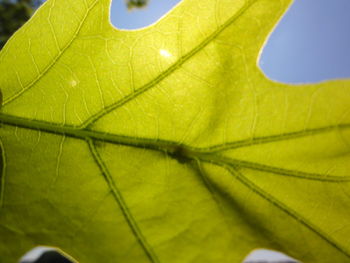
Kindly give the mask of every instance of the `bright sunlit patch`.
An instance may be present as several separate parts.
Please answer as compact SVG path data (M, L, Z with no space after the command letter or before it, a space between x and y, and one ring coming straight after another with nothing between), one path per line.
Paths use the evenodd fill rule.
M173 57L171 56L173 55L166 50L162 49L161 48L159 52L161 56L168 58Z
M74 87L77 85L77 81L75 80L71 80L70 83L71 86Z

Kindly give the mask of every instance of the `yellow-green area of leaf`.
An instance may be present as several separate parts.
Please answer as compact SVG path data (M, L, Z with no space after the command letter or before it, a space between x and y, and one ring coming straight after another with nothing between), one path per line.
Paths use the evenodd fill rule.
M28 23L20 29L0 53L0 86L3 96L0 133L2 154L0 213L0 262L13 263L27 251L38 245L59 247L81 263L112 262L192 263L197 262L239 263L254 248L268 248L282 251L304 262L319 263L350 262L350 80L340 80L307 85L288 85L274 82L266 78L257 65L259 53L269 34L292 0L185 0L154 25L135 31L116 30L109 22L110 0L48 0Z

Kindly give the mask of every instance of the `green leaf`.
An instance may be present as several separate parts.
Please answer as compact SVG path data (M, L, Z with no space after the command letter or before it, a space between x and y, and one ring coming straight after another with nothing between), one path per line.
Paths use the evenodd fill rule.
M350 262L350 185L350 84L347 79L307 85L287 85L268 80L257 66L259 53L269 33L292 0L184 0L166 16L150 27L133 31L116 30L109 22L109 0L48 0L29 22L16 33L0 53L0 86L3 96L0 131L2 155L0 226L0 261L11 263L36 245L45 245L59 247L81 263L116 262L241 262L252 249L263 247L282 251L304 262Z

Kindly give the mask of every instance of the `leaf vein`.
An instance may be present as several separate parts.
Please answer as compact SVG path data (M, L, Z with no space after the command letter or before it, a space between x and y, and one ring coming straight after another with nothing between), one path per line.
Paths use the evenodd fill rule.
M206 151L216 152L220 152L240 148L252 146L259 144L263 144L272 142L288 140L303 137L310 136L322 133L330 132L337 129L350 129L350 123L345 123L343 124L333 125L312 129L307 129L299 131L287 133L278 134L274 135L257 137L250 139L248 139L237 141L226 143L215 145L208 147L202 149Z
M30 82L22 89L8 98L3 101L3 106L10 103L19 97L35 85L41 78L45 76L60 58L71 45L78 35L84 23L90 12L93 8L98 2L98 0L96 0L87 10L87 11L73 35L73 36L70 40L66 45L66 46L62 48L49 64L45 67L43 71L39 73L37 77L35 78Z
M123 197L119 190L108 169L104 163L94 144L93 140L89 139L86 139L91 153L96 163L100 169L110 189L124 216L130 228L136 239L139 243L147 256L152 263L159 263L159 260L143 235L135 220L127 206Z
M131 93L120 100L104 108L90 117L78 127L80 128L85 128L91 125L104 116L114 110L118 108L142 94L148 90L153 87L176 70L188 60L205 47L213 40L223 31L239 18L249 7L253 5L257 0L253 0L247 2L241 9L225 22L222 26L218 27L215 31L201 42L201 43L186 54L177 60L177 62L175 63L166 70L159 75L154 79L132 93Z
M340 176L324 175L316 173L311 173L305 172L298 170L294 170L286 169L258 163L254 162L251 162L243 160L229 158L220 156L220 161L239 167L246 168L259 171L272 173L273 174L281 175L291 177L295 177L304 179L321 181L332 182L346 182L350 181L350 176Z
M345 255L350 258L350 254L346 249L341 246L329 236L318 228L318 227L314 225L295 211L290 208L283 203L279 201L271 195L255 184L236 169L234 167L230 167L224 164L219 165L227 170L244 185L248 188L253 192L260 196L274 206L283 211L288 215L293 218L300 223L308 228L339 251Z
M235 159L230 158L217 154L217 151L208 151L208 148L202 148L192 147L188 145L180 144L175 141L137 137L132 137L121 135L107 133L86 129L78 129L73 126L63 125L64 126L48 122L27 119L15 116L0 114L0 123L14 127L20 127L28 129L37 130L55 134L68 136L74 138L85 139L87 138L98 141L102 141L114 144L130 146L130 147L145 148L151 150L166 152L173 154L181 147L186 154L185 158L193 159L198 158L202 160L209 161L214 163L219 162L224 162L238 166L258 170L265 171L286 176L290 176L312 180L318 180L332 182L350 181L350 177L333 176L331 175L326 176L315 173L308 173L274 167L262 164ZM320 132L330 131L330 127L326 127L318 130ZM350 124L343 124L341 128L350 128ZM340 128L340 126L329 126L333 128L335 127Z

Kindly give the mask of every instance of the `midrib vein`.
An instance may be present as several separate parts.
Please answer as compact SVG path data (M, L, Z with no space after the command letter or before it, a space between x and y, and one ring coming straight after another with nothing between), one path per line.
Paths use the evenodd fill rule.
M34 130L39 130L45 132L59 135L63 135L84 140L89 139L107 142L111 143L142 148L146 148L161 151L168 151L173 152L178 145L177 143L169 141L126 136L100 132L98 131L86 129L79 129L73 126L59 125L47 122L21 118L15 116L0 114L0 123L11 126Z
M283 169L278 167L274 167L258 163L226 157L215 152L206 151L202 148L197 148L174 141L170 141L159 139L154 139L138 137L133 137L101 132L88 129L80 129L73 126L64 125L60 125L52 123L22 118L15 116L0 114L0 124L17 127L45 132L53 134L75 138L83 140L93 140L111 143L117 145L124 145L126 146L153 150L165 153L181 162L192 160L200 160L206 162L210 162L220 166L222 162L229 166L236 167L247 168L284 176L289 176L311 180L319 180L327 182L345 182L350 180L350 178L346 177L331 175L324 176L326 175Z

